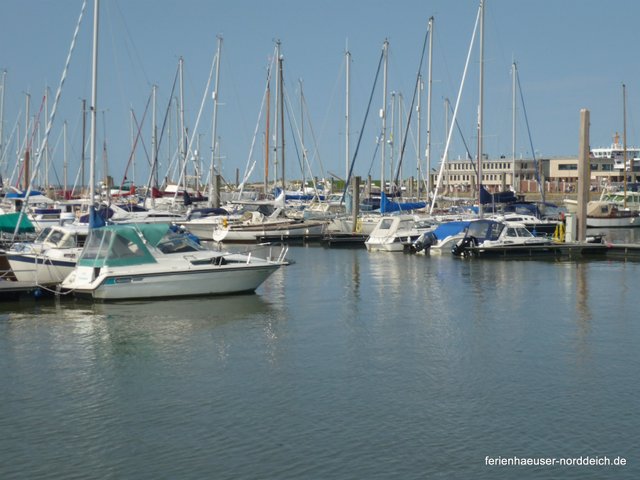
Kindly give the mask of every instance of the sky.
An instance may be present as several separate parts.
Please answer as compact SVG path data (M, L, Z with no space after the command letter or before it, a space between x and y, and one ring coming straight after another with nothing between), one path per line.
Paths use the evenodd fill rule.
M248 181L260 182L264 177L265 108L263 104L269 68L274 57L276 41L280 40L285 94L285 177L291 179L311 176L346 178L347 163L353 162L353 175L379 177L383 98L382 72L375 80L384 41L388 41L386 138L395 144L386 149L385 177L396 167L402 156L402 177L416 176L419 156L424 171L427 134L427 87L421 92L420 150L416 109L408 122L419 70L426 83L428 55L422 56L429 18L433 17L431 168L437 168L444 151L451 114L445 115L447 99L452 109L458 98L480 0L318 0L312 1L288 0L101 0L99 19L97 129L97 177L108 171L119 184L125 176L139 185L148 183L152 132L151 91L157 85L156 110L158 132L167 118L160 145L158 177L176 179L177 134L181 109L193 156L196 149L206 177L212 155L214 67L218 38L222 38L219 72L216 161L228 182L252 169ZM512 156L512 63L517 63L519 85L516 106L516 156L530 158L578 155L581 108L590 110L590 143L592 147L610 146L615 131L621 134L626 123L628 145L640 145L637 111L640 104L640 64L634 59L640 4L637 0L489 0L485 1L484 42L483 152L491 157ZM50 88L46 109L50 116L82 5L82 0L3 0L0 34L0 70L5 71L2 120L3 154L0 173L15 184L19 168L17 152L24 142L26 99L29 93L31 124L39 117L40 133L28 133L35 146L41 144L45 129L44 91ZM88 0L48 140L49 166L46 170L41 154L41 180L48 171L50 184L63 184L63 124L67 123L68 184L78 177L82 146L82 99L90 104L94 1ZM466 147L476 156L479 91L479 39L475 39L456 117L459 127L452 136L448 158L465 157ZM350 72L349 161L345 150L346 50L351 54ZM172 91L180 57L183 61L183 88ZM409 126L404 155L400 139ZM272 104L270 112L272 136L275 110ZM183 110L176 100L184 96ZM271 98L277 88L271 81Z

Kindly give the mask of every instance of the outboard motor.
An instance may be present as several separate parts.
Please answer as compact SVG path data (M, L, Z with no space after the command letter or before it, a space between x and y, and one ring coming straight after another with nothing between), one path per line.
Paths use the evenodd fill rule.
M470 235L465 237L459 242L453 246L451 251L453 255L458 256L464 256L469 255L468 248L472 247L476 247L478 245L478 241L476 237Z
M429 249L433 244L437 242L437 239L435 235L432 231L426 231L421 234L410 246L410 252L414 253Z

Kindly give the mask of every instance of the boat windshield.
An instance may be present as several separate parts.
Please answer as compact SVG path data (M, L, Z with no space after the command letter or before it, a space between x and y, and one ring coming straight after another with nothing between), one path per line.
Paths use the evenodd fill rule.
M45 227L37 236L34 242L44 242L49 234L51 233L51 227Z
M519 226L517 227L508 227L506 234L506 236L511 237L533 237L533 234L528 230L524 227Z
M470 223L467 229L467 236L472 236L478 239L492 240L493 241L498 240L502 231L506 227L503 223L481 220Z
M202 250L206 249L195 242L192 238L187 235L170 231L157 243L157 248L161 251L166 254L190 252Z
M114 230L102 228L92 230L77 263L82 266L91 266L95 267L110 266L124 266L148 263L155 263L156 261L147 248L140 237L135 231L130 229L120 230Z

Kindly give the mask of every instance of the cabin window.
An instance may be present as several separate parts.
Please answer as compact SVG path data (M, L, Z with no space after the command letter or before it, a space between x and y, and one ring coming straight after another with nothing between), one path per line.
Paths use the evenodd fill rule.
M64 246L59 244L63 238L64 234L63 232L59 231L53 231L49 236L47 240L49 242L57 246L62 246L60 247Z
M382 230L390 229L392 224L392 220L390 219L383 219L380 224L380 227L378 227Z

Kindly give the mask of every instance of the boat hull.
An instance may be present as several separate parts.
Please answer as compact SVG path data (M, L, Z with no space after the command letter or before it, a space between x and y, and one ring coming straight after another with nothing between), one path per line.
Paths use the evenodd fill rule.
M318 236L325 232L326 222L301 222L297 223L274 225L226 226L228 227L219 226L213 230L212 239L218 242L255 242L265 237L280 237L284 239L288 237Z
M7 259L15 276L18 281L31 283L39 285L55 285L60 283L75 269L76 263L76 256L69 260L64 260L49 258L41 255L31 254L13 254L7 253Z
M640 227L640 217L636 216L605 217L597 217L587 216L587 228L631 228Z
M222 266L173 272L163 272L141 271L133 273L116 269L106 269L94 279L94 269L90 267L77 267L74 278L62 286L74 291L74 294L101 300L121 300L139 298L159 298L231 294L253 292L274 272L279 268L279 263L266 263L255 265L244 265L240 267Z

